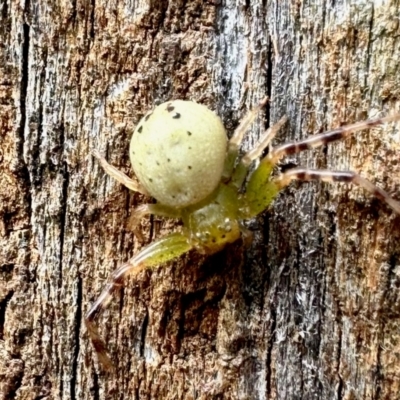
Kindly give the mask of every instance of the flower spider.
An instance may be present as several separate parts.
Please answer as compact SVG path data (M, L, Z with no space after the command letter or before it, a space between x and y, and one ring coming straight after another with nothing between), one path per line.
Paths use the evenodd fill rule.
M141 120L132 137L130 148L130 156L134 171L139 182L133 180L112 166L96 151L92 153L99 161L105 172L131 190L154 197L158 203L141 205L134 212L135 223L148 214L182 219L183 225L181 232L172 233L151 243L112 273L109 281L86 315L86 326L100 362L106 368L113 367L105 345L99 334L95 321L110 302L114 293L122 284L126 276L137 274L143 270L174 259L194 248L206 254L218 252L228 244L237 241L245 231L241 221L254 217L266 210L279 192L293 180L306 181L344 182L358 185L374 196L387 203L395 212L400 214L400 202L396 201L386 192L354 172L344 171L314 170L305 168L294 168L274 177L271 172L282 157L344 139L354 132L400 119L400 114L359 122L309 137L301 141L287 143L272 149L260 162L257 168L249 174L252 162L259 158L286 120L285 117L265 132L254 149L239 157L239 147L246 131L267 101L265 97L259 104L245 116L229 141L221 121L214 113L203 106L194 102L177 100L161 104Z

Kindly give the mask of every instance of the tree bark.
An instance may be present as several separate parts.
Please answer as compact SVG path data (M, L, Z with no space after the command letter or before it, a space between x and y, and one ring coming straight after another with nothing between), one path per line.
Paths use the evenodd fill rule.
M128 227L132 208L148 200L129 191L107 177L89 152L96 148L114 165L131 175L128 154L129 139L138 120L155 105L171 98L198 100L220 114L230 134L246 112L266 94L272 99L249 132L242 149L253 147L262 130L286 114L289 121L274 143L298 139L342 124L399 111L400 92L399 2L395 1L202 1L76 1L69 2L1 0L0 23L0 399L400 399L400 217L380 201L355 188L337 184L293 184L279 195L268 211L248 224L254 235L252 245L237 243L206 259L194 251L178 261L141 273L137 279L129 280L98 323L117 370L114 375L101 372L84 326L84 315L101 290L111 272L138 251L142 245ZM400 200L400 125L391 124L358 134L347 141L285 159L282 170L296 165L339 170L357 170ZM176 222L147 217L141 225L145 244L179 226Z

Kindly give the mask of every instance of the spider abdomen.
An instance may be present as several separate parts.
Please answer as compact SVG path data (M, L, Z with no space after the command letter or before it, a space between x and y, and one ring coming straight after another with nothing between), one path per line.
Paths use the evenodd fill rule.
M162 204L170 207L181 208L198 203L212 193L219 184L222 174L226 154L227 138L224 127L219 117L204 106L190 101L175 100L161 104L143 118L139 123L132 137L130 148L130 156L132 165L136 175L149 194Z

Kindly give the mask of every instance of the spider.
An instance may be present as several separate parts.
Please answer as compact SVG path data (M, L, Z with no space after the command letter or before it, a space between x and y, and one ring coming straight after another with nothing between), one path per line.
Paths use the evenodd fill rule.
M133 180L107 162L98 151L92 151L106 173L131 190L154 197L158 203L141 205L134 210L133 216L136 225L145 215L152 214L165 217L179 218L184 222L181 231L169 234L149 244L111 274L109 281L86 315L86 326L100 363L107 369L112 368L112 363L97 328L96 320L112 299L114 294L128 275L135 275L143 270L172 260L194 248L203 253L210 254L217 252L246 233L242 221L256 216L267 209L279 192L293 180L306 181L342 182L357 185L389 205L396 213L400 214L400 202L391 198L389 194L355 172L347 171L314 170L300 167L291 169L276 176L272 175L273 169L283 157L347 138L351 133L392 121L400 120L400 114L359 122L309 137L297 142L290 142L271 149L261 160L253 172L248 171L253 162L259 158L286 120L285 116L263 134L256 147L239 158L239 148L245 133L267 101L266 97L245 116L229 141L220 118L206 107L195 102L178 100L163 103L145 115L136 128L130 143L130 159L138 181Z

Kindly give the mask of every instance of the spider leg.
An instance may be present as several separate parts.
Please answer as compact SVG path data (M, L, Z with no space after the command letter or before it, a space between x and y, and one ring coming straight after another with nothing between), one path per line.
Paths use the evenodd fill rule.
M232 181L235 186L239 188L241 187L247 175L250 164L255 160L260 157L262 153L271 142L281 128L287 121L287 117L284 116L275 124L266 130L260 139L255 147L244 155L236 167L233 173L232 177Z
M239 196L239 203L240 219L246 219L255 217L266 209L272 202L279 192L280 190L275 181L270 179L271 173L275 165L264 158L260 164L250 176L245 189L245 193Z
M243 139L244 135L249 127L254 121L260 111L265 105L269 99L268 97L264 97L259 103L258 105L248 112L242 120L239 125L234 132L233 135L229 141L223 176L224 178L228 178L231 176L234 166L236 160L238 155L239 147Z
M385 117L358 122L350 125L340 127L336 129L319 134L308 137L306 139L296 142L287 143L277 147L270 152L265 158L266 159L273 164L276 164L279 160L285 156L294 154L302 151L319 147L327 144L331 142L341 140L347 138L352 133L389 122L400 120L400 114L394 114Z
M293 180L306 181L310 181L314 180L328 182L337 182L350 183L361 187L370 193L370 194L384 202L392 208L396 213L400 214L400 203L392 198L389 194L355 172L349 171L314 170L299 167L289 170L274 179L275 184L279 190L285 187Z
M249 127L253 122L262 108L265 106L269 99L267 96L260 101L258 105L248 112L242 120L229 141L229 148L235 147L237 150L240 145L243 139L244 135Z
M281 128L287 121L287 117L284 116L276 123L267 129L261 137L256 146L251 150L246 153L242 158L241 162L247 167L251 164L251 162L255 160L260 157L262 153L272 141Z
M120 183L127 187L129 189L133 191L138 192L145 195L148 195L147 191L140 184L140 183L130 178L125 174L107 162L103 156L96 150L93 150L91 153L100 163L105 172Z
M133 231L139 240L139 241L143 243L144 239L140 229L139 230L139 225L142 219L147 215L155 215L170 218L181 218L181 214L179 210L166 207L159 204L142 204L135 208L129 218L128 224L128 228Z
M166 262L172 260L189 251L192 247L187 237L180 233L173 233L152 243L143 249L128 261L113 272L108 282L100 295L90 308L85 318L86 326L94 348L98 355L99 362L108 370L113 369L112 363L107 353L106 346L100 335L95 321L105 309L112 299L115 293L122 285L125 278L129 275L136 275L143 270Z

